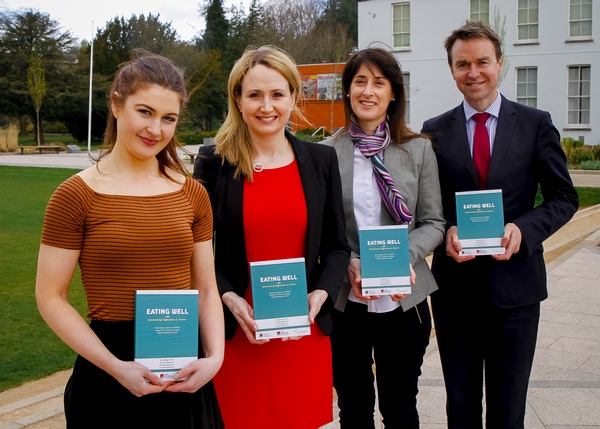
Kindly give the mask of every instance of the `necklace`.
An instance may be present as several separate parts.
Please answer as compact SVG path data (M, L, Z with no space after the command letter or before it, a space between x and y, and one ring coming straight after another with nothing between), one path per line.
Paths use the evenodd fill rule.
M269 160L265 162L261 163L262 162L255 162L253 165L253 170L258 173L264 170L264 166L265 166L276 160L278 158L284 153L287 148L288 145L288 141L286 137L285 142L285 144L282 150L275 156Z

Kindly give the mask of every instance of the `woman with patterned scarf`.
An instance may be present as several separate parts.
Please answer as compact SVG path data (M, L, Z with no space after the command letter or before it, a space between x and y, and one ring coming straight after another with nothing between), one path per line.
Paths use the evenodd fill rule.
M333 315L334 329L331 337L334 381L340 412L341 429L357 428L364 429L374 428L375 387L374 380L376 375L379 406L385 428L419 428L416 399L423 357L430 338L431 320L427 297L437 286L425 258L443 239L445 224L443 216L436 159L430 142L426 136L411 131L405 122L406 96L401 69L395 58L383 49L369 48L352 55L346 64L342 76L343 98L346 116L346 125L342 134L326 141L336 149L341 173L348 242L352 250L346 281L339 295ZM408 223L412 292L408 295L363 296L361 292L361 271L358 228L366 226L395 225Z

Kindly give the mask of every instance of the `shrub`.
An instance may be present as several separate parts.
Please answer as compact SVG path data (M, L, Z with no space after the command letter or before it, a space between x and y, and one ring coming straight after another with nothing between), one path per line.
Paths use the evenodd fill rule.
M592 159L592 160L596 161L600 161L600 143L597 144L591 147Z
M582 169L589 170L600 170L600 160L595 160L591 161L584 161L580 164L580 168Z
M216 131L197 131L189 130L187 131L181 131L177 133L177 137L182 144L187 145L196 145L204 143L204 138L211 138L216 135Z
M583 146L581 147L577 147L572 149L570 156L570 164L574 165L578 165L585 161L592 161L592 153L591 146Z
M67 128L64 123L60 122L44 122L43 129L44 133L57 134L68 134L69 132Z
M332 135L329 131L321 129L315 134L317 130L316 128L307 128L301 129L296 131L296 136L301 140L312 142L319 142Z
M566 156L567 160L567 164L574 166L578 166L581 162L586 160L591 159L591 153L587 153L587 148L590 146L584 146L583 142L574 139L570 137L566 137L561 140L561 145Z

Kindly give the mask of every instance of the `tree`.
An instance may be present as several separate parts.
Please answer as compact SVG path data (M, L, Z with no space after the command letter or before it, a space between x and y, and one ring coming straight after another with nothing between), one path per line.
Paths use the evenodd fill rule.
M308 37L307 43L312 47L306 59L306 63L336 62L342 62L346 60L352 49L357 44L356 40L352 39L346 25L335 21L333 15L325 15L317 24Z
M283 49L293 57L298 64L305 63L310 54L312 47L307 41L308 35L312 32L315 27L317 22L323 11L321 0L271 0L265 4L265 15L263 23L263 29L265 38L267 42Z
M337 23L341 24L346 27L349 38L356 41L358 40L358 0L327 0L327 5L325 11L325 16L330 16Z
M505 50L506 22L506 16L501 18L499 9L496 5L494 8L494 14L492 22L490 26L495 33L500 37L501 43L501 50L503 54L503 66L498 81L498 88L502 82L505 78L509 68L509 59L504 54Z
M229 22L226 18L222 0L207 0L210 2L203 8L203 14L206 23L206 27L202 37L201 48L207 51L209 51L217 49L223 52L227 43L229 26Z
M36 113L36 135L37 145L40 146L44 140L41 132L40 111L43 99L46 93L45 71L42 59L36 51L32 51L30 58L30 63L27 76L28 86L31 98L33 102Z
M91 133L94 138L101 139L103 135L108 115L107 94L115 74L121 64L130 60L134 49L140 48L152 53L163 55L173 59L173 54L177 52L177 47L185 45L169 22L165 23L160 21L160 15L145 14L137 15L133 14L130 18L116 17L106 23L105 27L97 29L94 41L94 52L92 96L92 128ZM77 84L64 97L66 104L62 114L63 121L77 140L84 141L87 137L88 115L88 103L89 69L91 49L90 44L86 42L81 48L77 62L76 75L72 77ZM193 55L188 49L185 55Z
M60 110L60 106L55 105L54 101L65 89L64 85L69 83L67 78L73 65L73 61L69 54L73 45L73 39L69 31L62 31L58 23L47 14L32 10L5 13L0 21L0 113L21 120L20 134L26 134L26 128L23 124L22 118L30 117L34 122L36 115L32 105L29 101L30 95L27 78L31 55L35 51L39 57L43 60L44 66L46 86L45 108L49 119Z

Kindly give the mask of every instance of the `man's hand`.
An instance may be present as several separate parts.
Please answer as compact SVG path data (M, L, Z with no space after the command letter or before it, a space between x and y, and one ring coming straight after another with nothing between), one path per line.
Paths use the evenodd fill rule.
M518 226L513 223L509 223L505 225L504 232L501 242L501 246L506 248L505 254L492 255L493 258L500 261L505 260L509 260L511 256L519 251L522 238L522 234Z
M448 230L446 234L446 251L447 255L451 257L459 263L465 262L474 259L475 257L474 255L460 256L459 253L462 249L462 245L460 243L458 237L458 230L456 226L451 226Z

